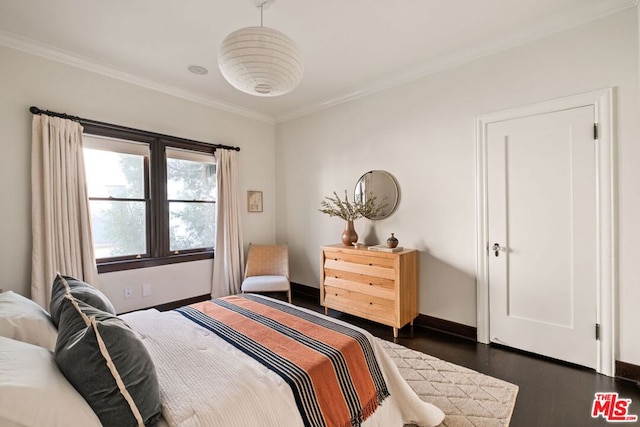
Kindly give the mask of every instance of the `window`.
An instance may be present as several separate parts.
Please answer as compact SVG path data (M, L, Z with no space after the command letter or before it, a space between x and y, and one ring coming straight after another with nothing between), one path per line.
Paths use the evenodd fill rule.
M134 257L141 257L149 254L147 246L148 215L149 211L148 180L149 146L142 144L138 144L105 138L85 136L83 137L86 175L92 222L92 226L95 255L98 260Z
M207 247L212 247L215 239L215 224L212 220L215 216L216 171L214 159L210 156L206 156L202 154L168 148L166 153L167 157L167 193L169 214L170 251L176 252Z
M92 220L94 246L99 272L113 271L208 258L213 256L215 237L216 167L212 146L205 144L136 131L129 134L123 130L93 129L85 127L84 142L85 167Z

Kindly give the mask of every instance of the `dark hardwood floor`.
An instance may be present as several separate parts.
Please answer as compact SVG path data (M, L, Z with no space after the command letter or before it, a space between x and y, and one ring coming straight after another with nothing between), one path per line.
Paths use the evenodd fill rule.
M510 426L515 427L570 427L616 425L640 425L640 421L633 423L609 423L601 417L593 420L591 413L595 392L617 392L619 397L632 400L628 413L640 416L640 385L635 382L607 377L585 368L570 365L498 346L481 344L467 339L425 328L408 326L400 330L397 343L433 356L515 384L519 386L517 399ZM391 328L331 310L329 315L356 325L385 340L394 341ZM319 305L317 298L293 293L293 303L323 313L325 309Z

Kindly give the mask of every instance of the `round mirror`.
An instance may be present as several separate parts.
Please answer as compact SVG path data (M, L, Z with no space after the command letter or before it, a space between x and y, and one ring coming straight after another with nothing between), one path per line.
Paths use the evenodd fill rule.
M356 184L354 194L354 199L362 198L363 202L366 202L367 198L372 195L376 197L376 204L380 205L386 203L386 206L381 210L379 214L374 217L368 217L368 219L377 220L387 218L395 209L398 203L398 186L392 175L385 171L379 170L373 170L362 175Z

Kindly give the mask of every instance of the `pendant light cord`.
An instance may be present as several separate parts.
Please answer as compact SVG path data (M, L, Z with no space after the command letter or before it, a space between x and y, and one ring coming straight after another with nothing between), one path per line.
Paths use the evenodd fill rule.
M260 17L260 26L263 27L263 7L266 2L262 2L260 5L261 14Z

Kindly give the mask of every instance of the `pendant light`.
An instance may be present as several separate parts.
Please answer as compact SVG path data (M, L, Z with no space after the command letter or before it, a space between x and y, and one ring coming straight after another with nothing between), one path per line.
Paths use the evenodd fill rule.
M240 91L257 96L271 97L288 93L298 86L301 80L304 69L300 52L295 43L286 35L274 29L263 26L263 7L273 1L268 0L259 3L261 20L259 27L248 27L240 29L231 33L223 40L218 57L218 64L222 74L229 83Z

